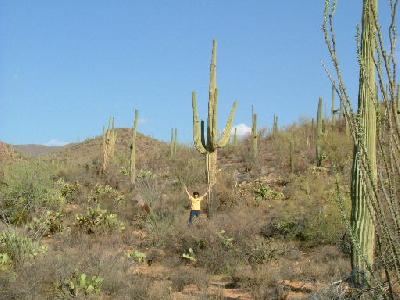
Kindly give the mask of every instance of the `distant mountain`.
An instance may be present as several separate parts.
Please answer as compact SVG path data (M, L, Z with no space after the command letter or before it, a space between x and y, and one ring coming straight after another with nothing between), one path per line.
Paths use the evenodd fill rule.
M68 144L62 147L46 147L41 149L48 152L42 154L47 159L56 160L78 164L84 164L92 162L95 160L102 161L102 144L103 140L102 136L98 136L98 137L86 139L85 141L78 143L74 143ZM144 163L150 163L160 158L168 157L169 145L165 143L139 133L137 133L136 142L136 151L137 159ZM116 128L117 137L116 144L116 159L128 159L131 140L131 129L125 128Z
M30 156L35 157L47 155L58 151L62 149L64 147L58 146L49 146L33 144L28 144L24 145L14 145L13 148L17 151L27 156Z

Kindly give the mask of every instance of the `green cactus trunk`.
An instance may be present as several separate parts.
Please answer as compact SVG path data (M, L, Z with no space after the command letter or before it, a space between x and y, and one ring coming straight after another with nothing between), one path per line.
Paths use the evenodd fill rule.
M135 115L133 124L131 140L130 151L130 181L133 186L136 182L136 137L138 125L139 115L139 111L135 109Z
M376 151L376 108L375 104L376 86L376 79L374 57L376 46L375 38L376 32L374 21L374 14L377 15L377 0L364 0L363 6L361 45L361 53L360 57L361 63L359 85L358 108L359 125L358 140L355 146L354 151L351 192L352 201L351 222L354 243L352 251L352 257L351 261L353 282L358 286L365 286L368 282L371 275L369 271L374 262L375 236L375 227L372 214L372 209L369 204L370 200L367 194L366 180L365 179L367 175L362 173L362 164L368 163L367 169L371 172L371 176L376 183L377 174ZM363 147L366 151L367 162L362 162Z
M171 134L170 151L170 157L173 158L176 156L177 150L178 136L178 132L177 128L172 128L171 130Z
M235 114L237 107L237 102L235 101L232 108L225 128L220 139L218 139L217 108L218 110L218 94L216 73L217 53L217 43L214 39L213 44L212 57L210 67L210 82L209 91L208 114L207 131L205 133L204 122L200 120L198 112L197 96L195 92L192 93L193 123L193 135L195 148L202 154L206 156L206 166L208 190L208 217L211 217L215 209L216 204L213 198L214 196L214 187L217 181L217 149L225 146L229 141Z
M397 114L400 114L400 85L397 85Z
M259 136L257 126L257 115L258 114L254 113L254 109L252 105L252 128L251 132L252 140L252 149L253 159L256 159L258 156L258 140Z
M316 157L317 167L321 167L323 158L322 151L322 145L323 125L323 100L321 96L319 99L318 105L317 116L316 137Z
M276 135L277 134L279 129L278 126L278 116L274 114L273 121L274 119L273 124L273 135Z
M115 151L115 145L117 137L117 134L115 128L115 122L114 117L110 117L107 128L103 127L103 141L102 146L103 156L102 173L106 172L107 169L111 160L113 159Z
M237 128L235 128L234 131L233 142L233 146L234 146L236 147L238 143L237 130Z

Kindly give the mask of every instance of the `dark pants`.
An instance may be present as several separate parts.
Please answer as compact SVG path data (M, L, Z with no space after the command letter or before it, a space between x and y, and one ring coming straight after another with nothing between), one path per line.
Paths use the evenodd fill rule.
M192 224L193 218L195 217L199 217L200 215L200 210L191 210L190 213L189 219L188 223L191 224Z

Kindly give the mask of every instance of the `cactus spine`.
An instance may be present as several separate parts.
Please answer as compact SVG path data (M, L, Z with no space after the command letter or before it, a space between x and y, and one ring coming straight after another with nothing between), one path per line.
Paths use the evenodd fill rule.
M258 141L259 135L257 127L257 115L258 114L254 113L254 109L252 105L252 128L251 132L252 138L252 149L253 157L254 159L258 157Z
M139 111L135 109L133 125L132 130L131 142L130 149L130 170L129 168L130 176L130 181L133 186L136 182L136 137L138 125L139 115Z
M323 100L321 96L319 99L318 105L317 116L316 136L316 153L317 167L321 167L323 158L322 155L322 146L323 124Z
M210 67L210 78L209 93L207 130L205 133L204 122L199 119L197 99L196 92L193 91L192 96L193 120L193 135L195 148L202 154L206 156L206 165L208 189L208 217L212 216L214 208L214 202L212 190L216 182L217 166L217 149L225 146L229 141L233 122L238 103L235 101L232 108L225 128L221 138L218 141L218 126L217 122L218 94L216 73L217 53L217 43L214 39L213 43L212 56Z
M115 145L117 137L116 131L115 128L115 122L114 117L110 117L107 128L103 127L103 141L102 145L103 153L103 160L102 171L105 172L108 167L110 160L112 160L114 156L115 150Z
M376 85L376 79L374 58L376 46L376 32L374 16L377 16L377 0L363 0L362 26L360 62L360 70L358 104L358 123L360 128L357 133L357 139L354 150L352 175L351 194L352 201L351 222L354 243L351 258L353 280L356 285L363 286L367 283L370 277L369 268L373 265L374 259L375 237L375 228L372 214L372 209L368 203L370 201L367 193L366 176L371 176L372 180L376 182L377 175L376 152L376 107L374 101ZM363 163L366 167L368 175L362 173ZM362 158L365 153L367 160L362 161Z
M178 136L178 132L177 128L172 128L171 131L171 135L170 152L170 156L171 158L175 157L177 150Z

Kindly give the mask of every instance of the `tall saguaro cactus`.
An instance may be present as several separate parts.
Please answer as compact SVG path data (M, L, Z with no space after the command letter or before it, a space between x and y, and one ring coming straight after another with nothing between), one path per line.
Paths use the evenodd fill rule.
M197 97L196 92L193 91L192 96L193 118L193 135L195 148L202 154L206 156L206 165L208 189L208 216L210 217L213 213L214 207L213 190L216 182L217 166L217 149L225 146L229 141L233 122L237 106L237 101L235 101L228 118L226 126L220 139L218 139L218 120L217 116L218 102L217 75L216 71L217 57L217 43L215 39L213 42L212 57L210 67L210 77L209 94L208 111L207 130L205 133L204 122L199 119Z
M377 131L376 128L376 90L376 75L374 59L376 44L376 39L375 17L377 14L378 0L363 0L362 26L361 41L359 90L358 101L358 123L357 141L354 150L351 191L352 204L351 219L351 224L354 241L351 260L353 280L356 285L363 286L368 282L370 275L369 268L374 264L375 233L375 229L370 201L367 191L366 176L371 176L372 180L376 182L377 177L376 148ZM363 172L363 166L368 170Z
M117 137L117 134L115 130L115 122L114 117L110 117L107 128L103 127L103 140L102 144L103 158L102 171L105 172L108 167L110 160L112 160L114 156L115 150L115 145Z
M257 115L254 111L254 107L252 105L252 127L251 131L252 143L252 149L253 157L255 160L258 156L258 141L259 135L257 127Z
M274 114L273 121L273 135L277 134L278 130L279 130L278 125L278 116Z
M400 114L400 85L397 85L397 114Z
M135 109L134 119L133 123L131 140L130 149L130 170L129 168L130 178L131 183L133 186L136 182L136 137L138 125L139 117L139 111Z
M318 105L317 116L316 137L316 155L317 167L321 167L322 163L323 156L322 155L322 145L323 125L323 100L321 96L319 99Z
M234 146L236 147L238 143L237 130L236 126L234 129L233 143L233 147Z
M177 150L178 136L178 132L177 128L172 128L171 130L171 134L170 151L170 156L171 158L175 157Z

